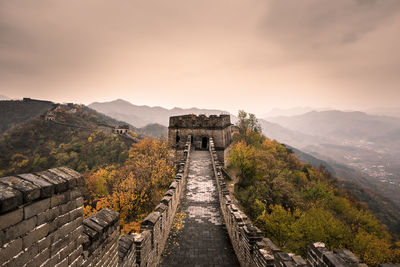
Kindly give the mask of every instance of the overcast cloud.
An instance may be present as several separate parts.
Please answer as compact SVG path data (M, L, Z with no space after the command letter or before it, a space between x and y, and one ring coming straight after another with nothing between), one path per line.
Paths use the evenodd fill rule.
M122 98L137 104L190 107L222 108L232 111L242 108L253 112L262 113L274 107L309 106L331 106L341 108L363 108L375 106L399 106L400 93L400 0L293 0L289 1L243 0L199 1L177 0L161 1L105 0L65 1L43 0L28 1L0 0L0 94L15 97L27 96L62 101L87 103Z

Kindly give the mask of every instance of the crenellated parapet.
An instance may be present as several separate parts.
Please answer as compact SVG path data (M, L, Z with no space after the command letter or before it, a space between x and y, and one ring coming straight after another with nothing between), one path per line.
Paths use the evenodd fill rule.
M0 178L0 266L54 266L63 264L74 266L82 259L83 244L82 208L83 200L81 188L83 184L83 180L80 174L67 168L62 167L41 172Z
M89 266L90 264L95 265L97 264L101 266L117 266L118 262L118 256L117 252L118 250L119 228L119 221L120 217L119 213L111 209L107 208L99 211L83 221L83 260L81 261L79 266Z
M222 167L218 160L217 153L214 147L214 141L210 137L210 151L215 177L217 184L221 210L224 218L225 224L238 260L243 267L286 266L328 266L332 267L347 266L358 266L360 267L367 266L351 252L348 250L339 250L329 251L324 244L319 242L309 245L307 249L307 258L306 260L299 256L289 253L284 252L269 239L262 236L262 232L250 222L247 216L233 203L222 174Z

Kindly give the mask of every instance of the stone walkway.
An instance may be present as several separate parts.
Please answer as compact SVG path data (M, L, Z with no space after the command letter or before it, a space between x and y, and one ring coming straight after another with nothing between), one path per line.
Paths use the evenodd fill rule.
M183 218L181 225L177 219L176 227L172 228L159 266L189 266L193 267L230 266L240 266L234 252L220 212L216 184L213 174L210 155L208 151L192 151L190 157L189 174L185 191L180 203L176 218Z

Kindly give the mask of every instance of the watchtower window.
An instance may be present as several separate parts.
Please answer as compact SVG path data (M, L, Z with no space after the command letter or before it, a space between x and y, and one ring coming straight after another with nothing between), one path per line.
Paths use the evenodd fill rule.
M193 140L193 135L191 135L191 144L193 144L194 138Z
M202 140L202 149L207 149L208 145L208 138L207 137L203 137Z
M180 136L178 135L176 135L176 143L179 143L180 139Z

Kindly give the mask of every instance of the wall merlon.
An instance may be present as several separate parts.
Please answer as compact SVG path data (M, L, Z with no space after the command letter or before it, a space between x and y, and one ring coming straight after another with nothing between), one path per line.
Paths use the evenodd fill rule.
M23 202L25 203L33 201L36 199L40 198L40 188L32 183L23 179L16 177L10 176L8 177L4 177L0 178L0 183L4 185L12 188L22 193L23 197Z
M28 174L21 174L17 176L23 179L32 183L40 188L41 196L41 198L49 197L53 195L54 193L54 185L50 183L44 179L40 177L30 173L26 173Z

